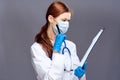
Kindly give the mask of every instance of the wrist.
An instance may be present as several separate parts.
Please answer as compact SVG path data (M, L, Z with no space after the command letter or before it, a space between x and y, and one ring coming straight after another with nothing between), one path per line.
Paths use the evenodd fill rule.
M60 45L54 45L53 50L54 51L59 53L60 51Z
M55 50L53 50L53 53L56 53L54 54L59 53Z

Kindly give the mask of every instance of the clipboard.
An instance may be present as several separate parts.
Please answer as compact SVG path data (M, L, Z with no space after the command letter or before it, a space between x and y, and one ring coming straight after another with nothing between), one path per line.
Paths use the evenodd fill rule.
M95 44L99 38L100 36L103 32L105 28L101 29L100 30L97 34L93 39L89 47L81 60L79 66L81 66L82 67L90 54L91 51Z

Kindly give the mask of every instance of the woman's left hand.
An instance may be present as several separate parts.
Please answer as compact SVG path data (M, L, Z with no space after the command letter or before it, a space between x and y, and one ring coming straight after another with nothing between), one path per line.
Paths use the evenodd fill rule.
M87 62L85 62L83 66L84 67L79 66L75 69L74 74L76 76L79 78L80 78L85 74L86 70Z

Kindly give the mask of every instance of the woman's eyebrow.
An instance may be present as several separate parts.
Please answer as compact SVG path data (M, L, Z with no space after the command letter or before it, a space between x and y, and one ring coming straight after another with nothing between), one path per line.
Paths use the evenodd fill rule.
M64 18L61 20L65 20L70 21L71 19Z

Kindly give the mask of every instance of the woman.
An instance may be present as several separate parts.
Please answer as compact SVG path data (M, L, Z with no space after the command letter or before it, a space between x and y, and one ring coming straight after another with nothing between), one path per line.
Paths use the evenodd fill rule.
M85 74L86 64L82 67L79 66L80 62L77 55L76 51L76 47L74 43L68 40L66 40L66 36L65 34L67 31L69 27L69 22L71 19L71 11L64 3L59 1L54 1L49 7L46 14L46 24L42 27L40 32L36 35L35 40L35 42L31 47L32 63L34 68L36 72L37 78L39 80L86 80Z

